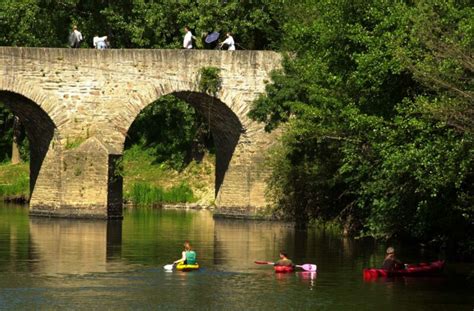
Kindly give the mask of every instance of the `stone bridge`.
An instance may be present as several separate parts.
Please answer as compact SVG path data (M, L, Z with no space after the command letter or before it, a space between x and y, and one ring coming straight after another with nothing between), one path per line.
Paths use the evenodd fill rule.
M274 139L264 131L262 125L249 120L247 113L254 99L263 92L271 70L280 67L281 56L275 52L262 51L169 50L109 50L0 47L0 99L18 116L25 127L30 143L30 215L66 217L122 218L122 179L115 168L121 157L129 128L139 113L161 96L171 94L186 101L200 113L210 116L209 121L216 148L216 171L215 200L218 211L231 214L242 211L253 213L266 205L264 196L267 171L263 166L265 151ZM199 92L197 86L198 70L208 66L221 68L222 88L215 97Z

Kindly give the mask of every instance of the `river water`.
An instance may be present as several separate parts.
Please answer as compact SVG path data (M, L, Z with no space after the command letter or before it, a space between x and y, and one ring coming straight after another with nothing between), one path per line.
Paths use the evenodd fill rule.
M296 231L289 224L253 221L214 219L209 211L162 210L141 208L125 210L123 222L116 222L30 218L26 207L0 204L0 309L28 310L32 309L127 310L138 309L183 310L474 310L474 286L462 276L452 275L449 271L438 277L385 279L369 282L362 280L362 268L370 266L380 266L386 244L376 244L372 241L352 240L323 230ZM314 263L318 265L318 274L300 272L289 274L275 274L270 266L253 264L255 260L276 260L279 249L285 249L297 263ZM166 272L162 267L179 258L183 240L190 240L198 254L198 260L203 269L192 272ZM400 249L399 256L408 261L437 259L435 254L397 245Z

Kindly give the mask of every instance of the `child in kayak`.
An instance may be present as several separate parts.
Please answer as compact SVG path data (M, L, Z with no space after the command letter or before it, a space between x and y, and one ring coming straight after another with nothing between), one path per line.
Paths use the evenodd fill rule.
M293 267L294 265L292 261L292 260L289 259L286 252L284 251L280 251L279 255L280 259L276 262L275 261L274 266L284 266Z
M385 270L392 271L404 269L404 264L399 260L395 257L395 249L392 247L388 247L386 251L386 256L383 263L382 268L383 269Z
M192 248L189 242L185 240L184 245L184 249L182 253L182 258L179 259L173 262L175 263L172 264L176 264L181 262L185 265L194 265L197 263L196 256L196 252L192 250Z

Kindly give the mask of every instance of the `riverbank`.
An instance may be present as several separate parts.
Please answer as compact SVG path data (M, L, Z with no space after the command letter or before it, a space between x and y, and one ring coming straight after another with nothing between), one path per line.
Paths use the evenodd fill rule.
M179 171L172 168L165 163L156 163L156 159L151 153L136 146L134 146L124 152L122 165L123 169L122 175L123 179L124 198L125 202L140 205L166 204L179 203L177 204L190 203L200 206L207 206L214 205L215 160L215 156L211 154L206 154L200 162L192 161Z
M23 163L15 164L4 163L0 164L0 199L4 201L21 203L22 202L27 202L29 199L29 163Z
M214 206L214 200L215 156L207 153L200 162L192 161L185 166L180 172L163 163L156 163L154 157L148 152L137 147L133 147L125 151L121 166L122 168L120 173L123 177L124 202L128 204L141 205L184 204L191 203L197 206ZM22 163L14 165L4 162L0 167L0 201L27 202L29 198L29 163Z

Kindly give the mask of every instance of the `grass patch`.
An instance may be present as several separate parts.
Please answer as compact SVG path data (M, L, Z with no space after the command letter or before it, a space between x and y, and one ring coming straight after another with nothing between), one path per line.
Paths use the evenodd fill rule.
M191 188L187 184L183 183L179 185L166 190L161 187L157 187L144 183L138 183L134 184L131 190L127 195L129 200L134 204L139 205L152 205L164 203L180 203L195 202L196 200L194 196Z
M65 149L68 150L74 149L80 146L86 139L84 138L78 138L70 140L68 137L66 140Z
M5 163L0 165L0 200L13 200L22 199L27 200L29 197L29 163L22 163L14 165Z
M144 149L137 145L135 145L125 151L123 157L123 166L124 198L136 204L158 204L158 202L167 203L194 202L200 201L200 204L209 205L214 198L214 185L215 175L214 171L215 155L206 155L203 161L199 163L193 161L186 166L183 170L177 171L165 163L156 163L156 158L153 154L153 151ZM192 198L188 195L184 195L189 189L192 194ZM167 193L164 197L158 194L159 191ZM161 189L161 190L149 190L151 189ZM185 201L182 196L187 197Z

